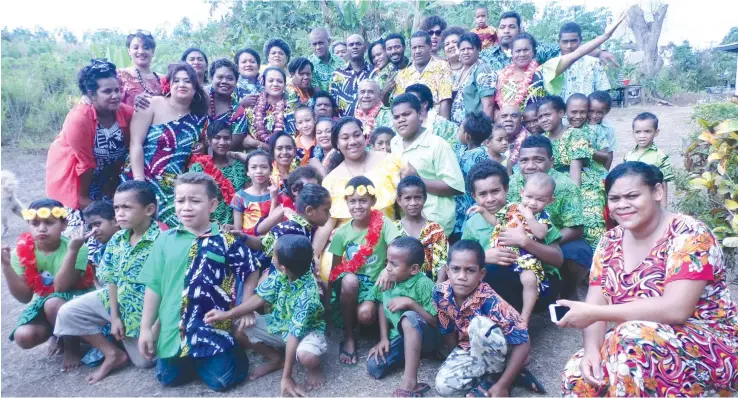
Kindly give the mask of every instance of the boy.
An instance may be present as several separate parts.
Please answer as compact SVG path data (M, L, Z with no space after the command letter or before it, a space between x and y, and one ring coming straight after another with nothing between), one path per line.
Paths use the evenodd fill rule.
M114 234L121 229L116 222L115 212L113 204L107 201L92 201L82 212L85 225L92 234L86 243L89 251L88 258L88 263L96 270L95 279L95 286L99 288L102 286L99 281L101 273L108 272L99 267L108 242Z
M105 286L101 289L84 295L63 305L59 311L54 331L57 336L79 336L89 344L103 353L104 359L99 368L87 377L87 382L93 384L103 379L111 372L126 365L129 359L137 367L145 368L153 366L153 361L143 359L138 350L138 336L144 299L145 285L136 282L144 263L150 254L154 240L160 235L160 228L152 218L156 210L156 196L149 184L141 181L128 181L118 186L114 197L115 221L122 229L110 238L99 268L98 277ZM110 325L110 334L124 346L122 350L102 334L102 329ZM98 216L88 214L91 205L84 210L85 219L94 223ZM110 222L106 219L102 224Z
M633 134L636 141L636 147L625 155L623 161L640 161L658 167L664 175L664 195L661 201L661 207L666 208L668 201L667 194L668 192L667 183L674 180L674 176L669 158L664 152L657 148L654 139L659 133L658 123L659 123L657 116L648 112L644 112L635 117L632 124Z
M482 50L486 49L496 44L497 44L497 38L496 29L488 25L488 10L487 6L478 6L475 10L475 28L470 31L478 35L482 42Z
M430 385L417 381L421 353L431 353L437 351L440 341L438 330L437 311L431 298L435 283L419 270L425 259L424 247L421 242L414 238L406 236L395 239L388 247L386 273L395 286L381 293L382 308L379 312L380 340L369 352L367 366L368 373L377 379L382 378L389 371L404 362L404 373L399 386L392 396L421 396L430 391Z
M319 388L325 381L320 358L327 350L325 336L326 324L323 319L324 309L321 303L318 285L310 270L313 251L310 240L306 236L292 235L284 235L277 240L274 252L274 263L278 272L272 272L267 279L258 286L255 293L238 306L225 312L214 309L205 314L205 320L208 324L216 325L234 318L250 314L267 303L272 304L272 312L267 315L256 315L254 326L244 330L250 343L262 343L251 345L254 350L265 356L267 363L254 370L250 378L256 379L284 366L280 389L282 396L305 396L305 390L296 384L293 378L293 372L296 358L307 370L308 391ZM278 349L287 347L284 357Z
M454 196L464 194L465 190L463 175L453 150L450 145L441 138L422 128L421 111L421 103L415 95L407 93L399 95L393 100L392 109L395 130L399 133L390 141L391 152L400 156L403 164L400 174L401 179L408 175L418 175L426 185L428 190L428 198L424 207L424 212L428 218L439 223L444 229L444 233L448 236L452 234L456 218L455 210L456 206Z
M611 96L605 91L596 91L589 95L589 103L588 120L591 133L591 143L594 149L593 158L604 166L607 171L611 168L613 158L613 154L616 148L615 128L603 121L604 117L608 114L611 108Z
M158 353L156 377L163 386L175 386L190 380L195 372L212 390L223 391L242 381L248 373L248 358L235 345L230 320L210 325L205 323L204 315L212 309L226 311L232 307L232 292L237 280L246 280L245 295L250 296L258 276L245 257L246 250L231 234L219 232L217 224L209 221L218 204L217 194L218 188L212 177L199 172L188 172L178 176L175 182L175 209L180 225L161 234L154 243L151 254L144 265L138 280L146 286L138 348L145 359L150 360ZM158 321L158 334L154 329L154 322Z
M508 396L510 387L522 369L530 350L530 346L527 328L517 311L506 302L487 284L481 281L485 276L484 253L480 244L469 240L461 240L451 247L447 269L448 281L437 285L433 292L433 300L438 312L440 330L448 347L453 350L440 368L436 377L436 388L440 396L461 396L476 388L475 396ZM494 384L488 380L489 375L502 373Z

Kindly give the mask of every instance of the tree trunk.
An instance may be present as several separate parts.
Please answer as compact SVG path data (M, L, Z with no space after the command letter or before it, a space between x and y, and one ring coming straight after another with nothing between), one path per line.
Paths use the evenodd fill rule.
M643 10L637 5L632 5L628 11L628 25L633 33L638 49L644 52L644 58L640 68L641 75L646 80L655 79L665 63L659 54L659 48L658 43L666 13L668 8L668 4L656 4L652 10L652 15L653 21L647 23ZM656 93L651 93L646 90L647 97Z
M419 31L422 20L421 0L415 0L414 3L413 21L412 28L412 32Z

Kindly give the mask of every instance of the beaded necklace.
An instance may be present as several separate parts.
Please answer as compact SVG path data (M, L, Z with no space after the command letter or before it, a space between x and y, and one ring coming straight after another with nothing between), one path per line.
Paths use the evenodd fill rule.
M148 85L143 78L141 73L139 69L135 69L136 71L138 80L144 91L148 94L152 96L156 96L157 95L155 91L148 86ZM160 86L161 86L161 81L159 77L156 73L152 71L153 74Z
M214 120L218 115L216 114L215 101L214 97L215 97L214 89L211 87L209 91L210 113L211 116ZM229 105L228 107L227 116L227 121L231 121L232 120L233 112L233 106Z

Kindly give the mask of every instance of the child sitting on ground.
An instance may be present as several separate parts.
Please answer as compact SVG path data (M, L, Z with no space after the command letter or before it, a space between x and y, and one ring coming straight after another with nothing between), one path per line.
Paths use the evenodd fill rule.
M99 281L99 274L106 271L101 270L99 266L105 252L107 243L115 233L120 230L115 218L115 211L112 203L107 201L92 201L82 212L83 219L86 227L91 235L86 244L88 248L88 262L93 268L95 272L95 286L100 288Z
M243 162L229 155L232 139L232 130L228 123L222 119L217 119L210 122L207 128L207 135L209 147L212 151L212 156L206 155L193 155L188 171L205 173L213 178L218 186L218 206L213 215L213 220L220 225L233 224L233 211L229 206L235 194L247 184L246 169Z
M396 222L401 236L410 236L419 240L424 248L424 260L421 264L420 271L430 278L441 282L445 280L445 270L448 248L448 240L440 224L425 218L421 212L427 198L427 192L425 184L418 176L407 176L401 180L397 187L397 202L404 214L403 218Z
M556 186L552 176L544 173L535 173L527 178L525 186L521 191L521 203L508 203L499 214L504 214L504 219L499 218L480 206L473 207L470 211L480 213L489 224L495 226L490 241L490 247L498 247L502 246L499 241L500 232L506 228L515 228L522 223L529 238L542 241L547 237L555 236L560 233L551 223L548 213L544 210L547 205L553 203L553 193ZM506 247L518 254L516 261L511 265L516 272L520 273L520 278L523 289L523 305L521 316L528 323L539 295L545 293L548 288L542 262L524 249L516 247Z
M591 134L591 144L594 149L593 159L602 165L606 169L603 178L606 177L607 172L611 167L613 158L613 154L616 148L616 143L615 128L603 121L604 117L608 114L611 108L611 96L605 91L595 91L588 96L589 100L588 122Z
M482 282L485 275L484 252L480 244L469 240L462 240L451 246L447 268L448 281L437 285L433 292L433 301L438 313L440 331L448 348L453 350L438 371L435 383L437 392L442 396L463 396L471 391L474 396L509 396L510 387L522 370L530 349L527 326L515 309L506 302L486 283ZM488 377L499 373L499 379L493 384Z
M396 135L394 131L391 128L382 126L374 129L371 134L369 139L371 146L372 150L380 152L384 152L391 153L390 144L391 139Z
M107 244L107 248L100 265L98 276L105 285L102 289L88 293L63 305L57 315L54 333L58 337L71 336L79 336L86 342L103 353L104 360L98 369L87 377L87 382L93 384L103 379L111 372L124 366L130 360L137 367L151 367L155 362L142 359L138 349L138 336L144 299L145 285L136 282L142 267L148 257L155 239L159 236L160 228L152 218L156 211L156 195L149 183L133 180L122 183L116 190L114 200L117 224L123 229L114 234ZM123 351L101 333L101 329L110 325L110 333L123 347ZM87 221L91 217L85 216Z
M284 367L280 389L281 396L305 396L305 392L318 388L324 383L325 379L321 365L321 356L328 350L325 336L326 324L323 318L324 309L321 303L318 285L310 270L313 253L311 242L307 237L296 235L284 235L277 240L274 252L274 263L278 272L274 272L256 288L255 294L233 309L226 311L215 309L209 311L205 316L206 322L211 325L230 323L231 319L251 314L266 303L272 304L272 312L267 315L256 314L254 325L246 329L245 333L253 349L264 356L268 362L252 371L251 379L255 379ZM296 358L307 370L307 389L300 388L292 378ZM283 355L278 349L286 347L286 351Z
M9 338L23 349L33 348L49 340L49 354L55 354L59 351L57 339L52 335L58 312L61 306L75 297L84 294L93 287L94 272L87 262L88 248L84 243L91 233L84 235L81 228L73 229L71 238L63 237L62 233L67 226L66 218L67 212L61 203L55 200L43 198L32 202L27 209L22 211L23 218L27 221L28 231L20 235L15 250L6 247L2 248L2 272L10 293L15 299L22 303L30 303L23 312ZM81 356L78 338L66 338L61 340L64 353L63 371L79 366Z
M348 181L344 193L352 220L337 229L328 250L333 256L333 264L329 277L329 289L332 293L331 303L325 307L340 310L333 313L338 316L337 323L343 323L344 340L340 345L339 361L344 364L355 366L358 361L354 333L354 327L357 321L363 325L370 325L376 322L377 316L375 283L386 264L387 245L400 234L392 221L381 212L372 208L376 202L376 189L371 180L363 176L356 176Z
M202 173L189 172L178 176L175 182L175 210L180 226L161 233L154 243L151 253L139 275L139 281L146 285L139 340L139 349L145 360L152 360L158 354L156 377L163 386L175 386L191 380L195 373L214 391L224 391L245 379L248 372L248 359L242 350L235 345L230 321L208 325L203 318L212 309L226 311L233 307L233 292L238 280L254 284L258 275L245 258L246 249L233 235L219 231L218 225L209 221L217 205L217 185L212 178ZM159 332L155 333L154 324L158 320ZM252 292L247 291L243 294L250 297Z
M635 117L632 124L633 133L636 143L636 147L625 155L623 161L639 161L658 167L664 176L664 194L661 203L662 208L666 208L668 203L667 194L668 190L667 186L668 182L674 180L674 176L671 164L668 155L658 148L654 142L659 133L659 121L656 115L648 112L643 112Z
M316 136L315 132L316 122L313 109L311 107L304 105L300 105L294 110L294 114L297 134L295 139L296 143L296 148L302 152L302 156L299 160L301 166L307 165L309 160L316 156L315 150L316 148Z
M437 311L431 298L435 283L420 270L421 265L425 260L424 248L420 241L415 238L406 236L395 239L387 249L387 262L386 271L389 278L394 284L392 288L381 293L379 314L380 342L369 351L367 366L368 373L377 379L384 377L389 371L404 364L404 372L401 383L392 396L422 396L431 390L427 383L418 383L418 370L422 353L431 353L436 352L440 344L438 329Z
M263 151L257 150L248 154L244 160L248 176L251 180L252 185L237 192L230 205L233 210L234 228L252 236L263 235L284 218L283 210L278 204L278 185L270 179L273 167L270 155Z

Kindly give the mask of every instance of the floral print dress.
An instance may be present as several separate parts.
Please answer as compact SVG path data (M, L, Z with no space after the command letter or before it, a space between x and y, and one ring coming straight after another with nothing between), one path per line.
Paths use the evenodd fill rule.
M590 274L590 286L600 286L609 305L623 304L646 298L661 297L669 283L681 280L702 280L707 282L691 317L682 325L670 325L647 321L631 321L622 323L606 334L601 350L604 384L600 387L591 386L584 381L579 367L583 356L583 350L577 353L567 364L563 374L562 395L570 396L729 396L735 392L738 385L738 332L737 309L727 286L724 259L717 239L704 224L688 216L675 215L665 233L659 240L646 259L630 272L624 269L622 240L624 231L620 226L608 231L595 254Z
M448 240L441 225L431 220L427 220L425 225L422 229L418 238L424 247L425 259L420 271L425 273L431 279L436 280L438 271L442 267L446 265L447 261L449 246ZM400 236L409 236L400 219L396 223Z
M551 140L554 158L554 167L557 171L568 174L572 160L581 160L585 162L581 176L581 188L583 212L585 222L584 239L595 249L605 231L605 224L603 216L605 202L604 181L602 177L602 166L592 159L593 150L590 141L590 134L587 127L579 128L569 127L560 138ZM549 137L549 133L544 134Z

